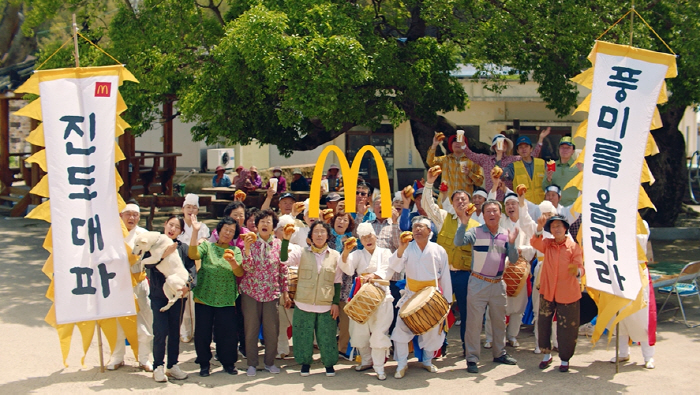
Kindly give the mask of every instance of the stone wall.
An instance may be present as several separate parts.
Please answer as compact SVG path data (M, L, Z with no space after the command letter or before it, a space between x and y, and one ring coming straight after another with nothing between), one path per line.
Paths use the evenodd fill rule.
M9 118L10 126L10 153L31 153L31 144L26 141L26 139L31 131L30 118L22 116L17 116L13 114L29 103L28 101L22 100L10 100L9 102L10 120Z

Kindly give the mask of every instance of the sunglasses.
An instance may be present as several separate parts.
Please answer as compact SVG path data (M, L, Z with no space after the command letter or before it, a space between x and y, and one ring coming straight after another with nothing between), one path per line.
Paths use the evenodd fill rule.
M362 192L358 191L357 193L356 191L356 195L362 196L366 196L369 194L366 192Z

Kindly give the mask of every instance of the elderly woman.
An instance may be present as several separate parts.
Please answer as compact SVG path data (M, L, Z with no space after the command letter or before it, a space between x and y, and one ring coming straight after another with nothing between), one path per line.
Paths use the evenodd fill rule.
M183 303L185 303L187 294L193 286L196 275L195 262L188 257L188 246L177 239L184 227L184 220L181 216L171 215L166 221L164 227L164 234L175 242L163 253L163 258L176 251L180 256L185 268L190 272L190 280L182 291L184 300L178 300L167 310L162 313L160 309L168 304L168 298L162 290L167 278L158 270L157 264L146 265L149 275L151 308L153 313L153 352L154 360L153 365L154 371L153 376L156 382L167 382L169 377L178 380L185 379L189 376L178 367L180 327L181 315L184 309ZM167 369L164 368L164 361L166 350L166 339L167 341Z
M343 272L340 299L340 312L339 327L338 348L339 354L346 359L350 360L347 350L350 338L349 325L350 320L344 311L344 308L347 303L353 283L353 276ZM350 213L343 212L335 215L331 222L332 231L331 232L332 237L329 241L329 247L339 252L343 252L343 242L353 235L355 228L355 223ZM362 243L358 241L358 250L363 248Z
M313 362L314 334L321 352L321 359L326 371L326 376L335 376L334 366L338 360L336 337L337 328L336 322L339 312L340 286L342 279L342 271L336 266L340 253L328 247L328 241L331 236L330 225L317 221L311 225L309 235L311 245L301 250L288 250L293 231L284 232L284 239L281 246L281 261L291 266L298 266L299 277L295 299L296 305L293 320L293 337L295 360L302 365L300 374L304 377L309 376L311 363Z
M269 373L279 374L280 370L274 363L277 352L276 342L279 331L279 314L278 309L280 300L285 307L290 307L292 302L288 300L287 266L280 261L281 241L275 237L273 233L278 221L277 215L270 209L257 212L255 220L258 231L256 241L246 237L243 255L243 268L245 272L240 285L242 307L245 320L246 355L248 364L247 376L255 376L258 363L258 334L262 325L265 348L264 367Z
M234 364L238 356L235 346L237 342L235 303L238 296L238 288L236 277L243 277L242 258L240 248L228 244L240 235L240 225L230 217L224 217L216 227L220 239L215 243L204 241L197 246L197 235L201 225L197 220L196 216L192 215L191 219L193 231L188 253L189 259L202 261L197 273L198 285L193 292L197 319L195 326L195 349L197 356L195 362L200 365L200 376L205 377L210 375L210 368L212 331L215 332L218 359L226 372L232 375L238 374ZM225 250L231 250L234 254L225 254Z

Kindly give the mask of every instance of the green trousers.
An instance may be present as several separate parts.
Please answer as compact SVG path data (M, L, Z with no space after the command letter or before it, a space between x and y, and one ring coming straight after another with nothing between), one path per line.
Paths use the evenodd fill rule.
M338 361L339 357L336 338L337 330L337 323L331 316L330 312L320 313L315 313L307 312L295 307L293 319L293 344L295 360L300 364L305 365L311 365L313 362L313 354L314 332L320 351L322 363L326 367L333 367Z

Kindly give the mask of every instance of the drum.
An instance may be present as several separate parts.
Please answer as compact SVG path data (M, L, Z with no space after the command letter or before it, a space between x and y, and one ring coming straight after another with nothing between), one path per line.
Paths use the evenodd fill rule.
M502 278L506 285L506 292L507 296L514 297L520 293L526 283L527 278L530 271L530 264L524 258L520 257L516 262L508 265L504 270Z
M288 267L288 294L289 298L293 301L295 296L296 291L298 282L298 267Z
M437 288L431 286L423 289L416 293L404 303L399 312L399 315L409 329L416 335L421 335L427 332L441 323L449 312L450 306L447 301Z
M385 298L385 291L371 283L365 283L360 289L344 307L344 311L350 319L360 324L365 324L371 317Z

